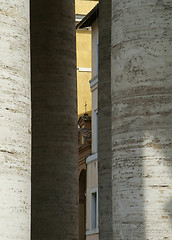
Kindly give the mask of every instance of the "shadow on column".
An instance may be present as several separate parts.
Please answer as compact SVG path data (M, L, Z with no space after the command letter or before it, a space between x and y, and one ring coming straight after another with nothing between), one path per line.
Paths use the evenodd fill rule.
M78 240L78 164L77 141L77 122L76 93L76 70L75 47L75 17L74 13L75 7L75 0L31 0L31 39L32 101L32 240Z

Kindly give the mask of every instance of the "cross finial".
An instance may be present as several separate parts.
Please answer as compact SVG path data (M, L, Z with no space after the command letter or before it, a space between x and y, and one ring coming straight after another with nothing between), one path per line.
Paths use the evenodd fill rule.
M85 112L86 114L86 110L87 104L85 100L85 102Z

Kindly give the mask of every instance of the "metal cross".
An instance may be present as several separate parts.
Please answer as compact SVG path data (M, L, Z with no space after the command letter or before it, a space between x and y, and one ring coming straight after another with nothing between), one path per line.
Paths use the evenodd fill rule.
M85 100L85 102L85 112L86 114L86 110L87 104Z

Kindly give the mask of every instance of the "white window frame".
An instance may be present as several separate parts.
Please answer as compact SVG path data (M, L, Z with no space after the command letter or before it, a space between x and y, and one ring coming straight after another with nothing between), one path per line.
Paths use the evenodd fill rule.
M94 187L96 188L91 189L90 194L90 230L97 232L98 232L98 187ZM95 218L97 219L94 219L92 218L93 214L92 216L93 209L94 205L93 207L92 197L95 192L96 194L96 207L95 205L96 209L96 214ZM94 221L95 226L93 229L93 222Z

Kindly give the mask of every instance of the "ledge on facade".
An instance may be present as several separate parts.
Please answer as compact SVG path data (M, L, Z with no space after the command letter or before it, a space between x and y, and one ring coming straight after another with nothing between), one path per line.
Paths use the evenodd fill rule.
M97 227L96 229L88 230L86 232L86 236L90 235L97 234L99 233L99 229Z
M82 22L82 19L87 15L79 14L75 14L75 18L76 26L81 20Z
M79 145L78 149L80 150L78 151L81 151L86 148L91 148L91 141L84 144L80 145ZM91 150L90 149L90 151L91 151Z
M91 88L98 83L98 75L94 76L89 82L90 84L90 88Z
M88 163L96 161L98 158L98 153L94 153L96 154L93 154L86 158L86 164L88 164Z
M76 25L76 29L80 29L91 26L94 21L98 18L99 12L99 4L97 4L82 20Z
M82 72L92 72L92 68L78 67L77 66L77 71Z

